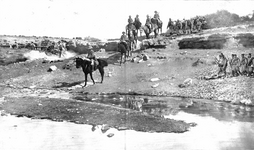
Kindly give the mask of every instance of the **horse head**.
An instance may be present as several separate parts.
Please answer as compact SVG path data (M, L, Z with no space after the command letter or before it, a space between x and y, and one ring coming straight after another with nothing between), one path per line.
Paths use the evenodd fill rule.
M76 57L74 61L75 63L76 61L76 68L85 67L89 65L90 63L91 65L91 61L89 59L85 58Z
M74 60L74 61L76 64L76 68L80 68L82 65L83 59L79 57L76 57Z

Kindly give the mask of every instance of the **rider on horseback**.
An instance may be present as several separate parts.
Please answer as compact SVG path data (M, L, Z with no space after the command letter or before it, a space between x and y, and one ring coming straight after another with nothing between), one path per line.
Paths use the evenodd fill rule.
M135 20L135 22L140 22L139 15L136 15Z
M129 16L128 21L129 24L133 24L133 18L132 20L131 16Z
M92 46L90 45L89 44L88 48L90 51L87 56L88 59L90 59L92 68L92 71L94 71L96 66L97 66L96 61L96 57L93 50L92 51Z
M157 23L161 23L160 17L158 12L156 11L154 11L155 15L154 13L154 19L155 19L159 22Z
M125 34L125 32L122 32L122 34L120 38L120 43L123 43L126 49L128 49L128 45L127 44L128 38Z
M147 15L146 23L145 24L148 28L151 33L152 28L152 24L151 19L149 15Z

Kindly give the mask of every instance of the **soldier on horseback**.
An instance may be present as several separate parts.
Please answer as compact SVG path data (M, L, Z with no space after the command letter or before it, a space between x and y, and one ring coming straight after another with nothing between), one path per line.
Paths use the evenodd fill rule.
M140 30L142 23L140 22L139 15L136 15L135 19L134 20L134 25L136 29L137 35L138 37L138 30ZM140 34L141 34L141 33L140 32Z
M128 24L133 24L133 20L130 15L128 19Z
M140 22L139 15L135 15L137 16L135 17L134 22Z
M161 22L159 14L156 10L154 13L156 13L154 15L154 19L156 19L160 25L161 23Z
M126 32L122 32L122 34L120 38L120 43L121 43L126 47L124 48L128 49L128 45L127 44L128 38L125 33Z
M147 15L147 17L145 25L148 27L150 33L152 30L152 24L151 19L149 15Z
M88 59L90 59L92 68L92 71L94 71L97 66L97 61L95 60L97 60L93 50L92 51L92 47L93 46L89 45L88 48L90 51L87 56Z

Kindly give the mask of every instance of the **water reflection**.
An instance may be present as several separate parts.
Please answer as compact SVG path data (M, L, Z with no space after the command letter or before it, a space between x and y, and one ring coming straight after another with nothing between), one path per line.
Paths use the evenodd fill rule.
M86 94L82 95L80 94L75 97L75 99L86 101L91 101L99 103L107 104L131 109L152 115L159 116L175 115L181 111L192 114L196 114L200 116L210 116L215 118L219 120L228 121L232 121L234 120L248 122L254 122L254 107L245 106L239 105L234 105L230 103L220 102L216 102L209 100L191 99L187 98L160 97L137 96L133 95L120 95L116 94L106 95L90 95Z

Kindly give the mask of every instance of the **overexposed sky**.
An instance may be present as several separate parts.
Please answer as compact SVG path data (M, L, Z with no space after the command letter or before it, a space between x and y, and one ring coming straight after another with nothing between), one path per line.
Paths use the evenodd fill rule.
M15 35L58 36L56 37L83 37L90 36L103 39L112 38L117 38L121 36L121 32L125 30L125 26L127 23L128 16L131 15L133 19L138 13L142 22L144 25L147 14L153 16L155 9L159 12L161 19L164 23L163 28L165 32L168 18L172 18L173 20L193 17L197 15L203 15L212 13L224 9L241 16L249 14L254 10L254 1L248 0L230 1L232 0L151 0L0 0L0 34Z

